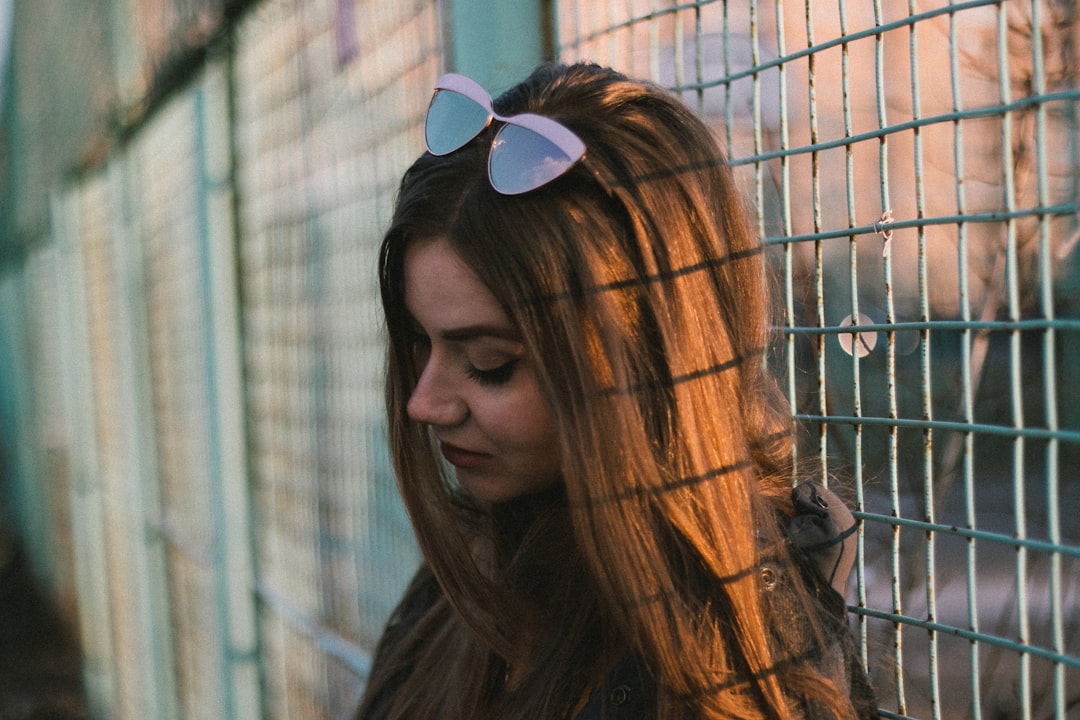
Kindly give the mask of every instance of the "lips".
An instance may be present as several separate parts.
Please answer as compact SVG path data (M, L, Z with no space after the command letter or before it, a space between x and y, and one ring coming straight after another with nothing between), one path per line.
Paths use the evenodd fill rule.
M440 449L445 459L458 469L471 469L477 467L487 461L491 455L471 451L463 449L445 442L440 442Z

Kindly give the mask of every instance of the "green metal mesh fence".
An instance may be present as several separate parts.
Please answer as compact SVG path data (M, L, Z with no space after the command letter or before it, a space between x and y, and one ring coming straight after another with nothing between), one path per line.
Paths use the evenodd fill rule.
M786 372L792 412L812 429L804 451L842 486L852 485L864 521L856 607L865 651L888 714L928 717L1062 717L1076 708L1078 584L1075 517L1078 421L1069 399L1076 393L1076 269L1078 155L1076 13L1073 3L813 2L799 3L560 3L560 39L563 58L592 57L675 88L716 126L757 203L761 230L775 247L787 283Z
M279 717L341 716L356 702L369 651L418 559L388 466L382 405L382 348L374 273L378 235L386 222L399 177L416 151L426 92L440 70L438 9L431 3L348 4L352 25L345 22L342 3L269 2L259 7L239 29L236 61L237 146L240 237L239 262L245 342L245 382L263 639L271 710Z
M509 10L485 14L481 2L293 0L128 3L99 1L58 16L52 4L17 2L7 141L5 252L0 267L0 402L7 501L32 547L36 566L81 628L88 691L99 716L121 718L342 718L356 701L380 627L418 560L386 457L381 384L382 352L374 274L375 250L401 173L422 146L419 128L431 85L452 59L455 66L483 67L490 50L451 41L503 32ZM797 456L851 495L862 519L854 620L886 717L1070 717L1080 701L1080 526L1071 508L1080 503L1080 331L1078 73L1080 21L1068 0L938 2L562 0L548 4L559 58L594 60L671 87L705 118L723 141L772 248L786 312L779 363L793 413L808 430ZM59 84L42 88L28 78L47 69ZM30 41L53 33L48 51Z

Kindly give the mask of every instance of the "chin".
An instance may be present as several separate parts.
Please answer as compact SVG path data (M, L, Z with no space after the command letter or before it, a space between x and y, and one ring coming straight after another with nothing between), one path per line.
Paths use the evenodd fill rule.
M467 472L458 469L456 474L459 486L469 497L478 502L491 505L507 503L520 499L538 497L551 493L562 494L563 490L561 481L555 479L545 482L514 483L492 478L469 477Z

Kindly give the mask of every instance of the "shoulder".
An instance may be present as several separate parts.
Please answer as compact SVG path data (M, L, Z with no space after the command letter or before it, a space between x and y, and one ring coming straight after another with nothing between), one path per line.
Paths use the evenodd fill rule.
M414 576L401 599L386 623L375 654L375 663L392 647L396 646L401 639L410 633L438 602L442 595L441 589L433 573L427 565L423 564Z
M417 571L406 590L401 601L389 620L389 625L400 623L408 625L410 620L416 620L427 612L442 596L442 590L432 571L425 562Z
M364 698L355 718L366 719L384 717L388 704L412 671L418 650L425 632L423 626L442 597L442 591L434 575L425 563L420 568L410 583L402 599L389 618L375 651Z

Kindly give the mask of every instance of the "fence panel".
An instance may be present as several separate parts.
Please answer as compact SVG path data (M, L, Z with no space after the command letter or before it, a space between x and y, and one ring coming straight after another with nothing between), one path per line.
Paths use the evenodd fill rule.
M190 88L156 113L138 140L132 183L137 186L138 237L142 250L143 293L139 300L145 307L149 375L161 505L160 532L166 540L170 610L176 672L176 697L181 717L258 717L259 709L252 567L244 459L234 272L228 116L228 87L224 65L212 63Z
M1080 698L1080 627L1075 612L1080 591L1080 524L1062 509L1079 500L1074 479L1080 466L1080 420L1068 401L1077 390L1077 179L1080 175L1076 44L1080 23L1073 3L1046 0L1031 2L728 3L647 1L590 3L565 0L556 6L561 58L601 61L672 87L714 124L758 209L759 226L777 253L786 288L786 379L792 411L812 431L800 451L838 484L851 487L863 520L857 590L852 598L866 655L888 717L1066 717Z
M63 317L61 286L69 280L61 263L61 255L54 243L40 247L27 257L25 268L26 288L26 308L33 308L33 312L25 312L25 320L29 323L26 342L22 349L26 362L32 362L34 381L24 389L32 398L31 451L36 458L36 477L43 507L39 528L31 537L40 537L38 570L54 590L61 616L77 617L78 599L75 584L76 570L74 562L75 550L71 518L71 478L70 429L67 411L69 404L64 392L65 340L59 318ZM20 304L4 304L7 312L13 312Z
M265 675L269 716L293 718L340 717L355 705L381 627L419 561L411 532L400 504L387 458L382 391L383 350L376 291L376 250L401 175L420 145L420 120L441 63L439 10L436 2L370 3L325 1L308 3L266 2L248 16L239 30L236 61L237 153L240 231L239 268L242 291L247 409Z

